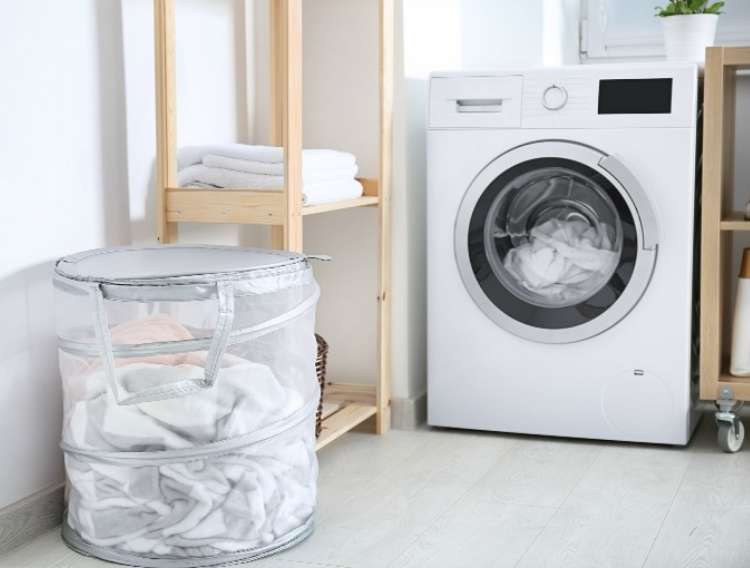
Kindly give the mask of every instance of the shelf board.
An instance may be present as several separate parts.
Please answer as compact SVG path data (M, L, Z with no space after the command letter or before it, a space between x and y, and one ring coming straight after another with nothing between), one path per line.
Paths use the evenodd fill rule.
M168 222L227 223L248 223L272 225L282 223L285 203L285 195L283 191L276 190L240 189L204 189L187 187L189 188L166 188L166 210ZM312 215L360 207L377 206L380 202L378 194L379 183L377 179L358 178L363 187L364 193L361 197L316 205L302 207L302 216Z
M275 225L283 223L285 196L281 191L255 190L181 188L166 188L166 213L168 222L223 223L245 223Z
M715 398L719 399L719 394L722 388L727 387L732 390L736 399L745 401L750 400L750 378L744 377L738 377L728 374L722 374L719 377Z
M338 404L351 403L357 403L369 405L376 405L376 391L374 385L339 383L328 382L325 387L324 403L334 403Z
M750 220L745 220L743 213L732 213L723 218L720 223L720 227L721 231L750 231Z
M322 418L324 419L328 417L336 412L342 408L343 404L344 403L332 402L325 400L322 409Z
M720 374L719 379L722 382L729 383L746 384L750 384L750 377L746 376L736 376L726 371L725 371Z
M750 47L725 47L724 52L723 65L740 68L750 68Z
M302 208L302 215L304 216L324 213L360 207L375 206L379 204L379 198L376 196L369 196L365 195L358 198L317 205L306 206Z
M340 407L337 411L324 418L322 425L322 429L321 434L316 443L316 450L319 450L329 444L376 414L377 408L373 405L369 405L357 403L350 403Z
M320 449L343 435L376 414L377 410L376 401L376 390L374 385L349 384L345 383L326 383L325 388L323 418L321 436L317 439L316 449Z

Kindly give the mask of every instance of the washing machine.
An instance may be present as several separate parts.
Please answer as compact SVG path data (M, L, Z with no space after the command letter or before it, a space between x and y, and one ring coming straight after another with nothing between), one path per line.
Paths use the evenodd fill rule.
M542 435L686 445L697 422L694 342L697 149L700 99L699 70L694 64L643 64L599 65L483 73L437 73L430 78L427 147L428 423L435 426Z

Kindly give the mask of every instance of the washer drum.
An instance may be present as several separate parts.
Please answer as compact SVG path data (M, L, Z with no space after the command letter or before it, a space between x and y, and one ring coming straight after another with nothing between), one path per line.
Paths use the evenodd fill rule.
M125 248L90 251L60 259L56 264L55 281L60 365L64 395L64 419L62 440L69 490L63 537L78 552L123 564L153 567L208 566L257 558L291 546L310 534L316 499L317 466L314 427L319 388L316 380L314 322L319 289L306 257L298 254L224 247L169 246L145 249Z

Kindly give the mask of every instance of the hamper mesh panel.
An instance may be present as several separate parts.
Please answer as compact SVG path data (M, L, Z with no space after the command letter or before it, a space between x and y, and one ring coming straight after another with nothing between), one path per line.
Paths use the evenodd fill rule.
M243 340L241 335L234 337L220 359L215 387L182 397L130 405L118 405L102 357L60 352L60 366L65 395L64 441L75 447L116 451L138 451L187 448L241 436L293 414L318 395L318 383L311 379L315 374L314 310L310 309L290 322L270 332ZM159 386L167 386L187 379L198 380L204 378L208 355L207 349L169 352L150 351L148 339L176 342L193 339L185 327L169 316L150 316L146 318L112 326L110 330L114 349L113 368L116 382L126 396ZM146 352L117 356L125 351L117 347L133 345L144 348Z
M222 357L217 382L214 387L181 397L129 405L118 405L99 359L86 360L61 353L61 361L68 361L67 366L87 365L81 374L65 373L64 382L66 393L63 438L66 443L77 448L128 452L178 449L196 447L247 434L292 415L307 403L303 393L283 385L269 367L227 353ZM171 355L161 355L139 358L114 358L117 381L127 393L135 393L157 385L165 385L186 379L200 379L204 376L205 350Z
M107 547L138 556L171 558L210 557L268 546L306 523L313 513L316 500L317 461L315 457L312 418L277 436L225 454L159 464L122 465L71 454L66 455L66 468L70 484L67 523L83 540L95 546Z
M218 308L216 298L212 298L201 301L163 302L137 302L105 301L108 321L110 325L113 344L127 345L165 341L177 341L189 339L210 338L216 328Z
M230 344L226 352L243 360L251 361L268 367L284 387L299 392L306 401L313 399L318 395L317 381L310 381L310 377L315 375L315 361L317 350L314 335L315 312L311 310L299 317L296 325L283 326L271 332L250 340Z

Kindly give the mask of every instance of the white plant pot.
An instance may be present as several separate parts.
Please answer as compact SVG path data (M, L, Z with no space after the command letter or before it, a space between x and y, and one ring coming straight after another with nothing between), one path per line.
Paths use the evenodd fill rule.
M684 15L661 17L664 31L666 54L668 60L699 62L704 62L706 48L714 44L718 19L718 14L697 14L693 15Z

